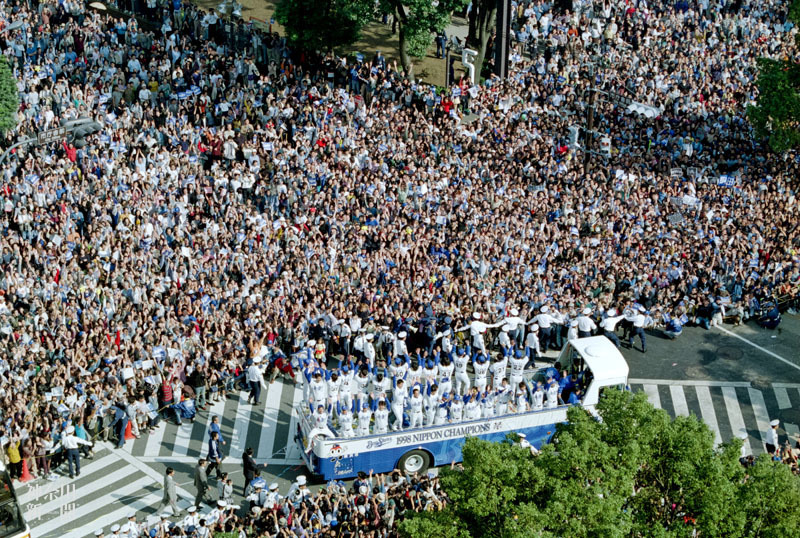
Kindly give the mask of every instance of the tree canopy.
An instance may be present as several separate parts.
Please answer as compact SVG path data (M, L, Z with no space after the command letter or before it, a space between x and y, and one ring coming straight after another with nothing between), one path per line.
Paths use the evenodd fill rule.
M395 15L399 24L399 50L402 67L408 77L413 77L413 58L422 58L431 46L436 33L443 30L450 24L452 13L467 6L468 0L381 0L381 10Z
M800 65L796 57L778 59L762 58L758 60L759 71L756 83L759 93L756 103L748 107L747 114L757 136L766 140L773 151L780 153L800 146ZM787 17L796 25L800 25L800 0L793 0ZM797 46L800 46L800 34L795 36Z
M363 28L371 19L375 12L375 3L369 0L280 0L276 8L275 19L285 27L287 40L293 45L308 50L318 50L327 52L336 47L349 45L357 41Z
M544 447L539 455L533 458L528 450L511 443L492 443L473 438L467 440L463 450L463 470L444 469L440 481L452 501L442 512L420 512L400 523L401 535L412 538L436 536L451 538L471 537L644 536L669 537L700 536L753 537L789 536L800 523L800 479L785 465L762 455L752 467L744 468L739 461L741 441L735 440L715 449L713 432L694 416L671 419L666 412L649 404L644 394L607 390L598 405L601 423L579 406L568 410L568 423L557 426L556 442Z
M0 59L0 133L4 133L15 128L17 124L17 118L16 114L19 108L19 94L14 76L6 57L2 56Z

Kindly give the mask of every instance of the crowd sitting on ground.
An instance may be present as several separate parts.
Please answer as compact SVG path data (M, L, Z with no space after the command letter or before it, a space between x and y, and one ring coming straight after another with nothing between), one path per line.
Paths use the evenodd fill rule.
M465 76L445 92L406 77L380 54L365 63L291 50L279 36L249 29L231 40L215 17L190 6L166 6L159 31L142 30L135 19L120 19L70 3L0 4L6 25L21 19L25 26L0 35L0 45L14 68L22 101L18 127L5 140L6 146L78 116L92 116L104 129L83 148L66 143L21 147L3 163L0 299L2 439L15 478L23 458L36 475L47 476L67 427L83 438L123 437L128 422L139 436L163 418L187 419L243 382L259 354L291 378L306 374L298 360L313 341L323 344L326 361L358 372L381 354L388 368L416 369L434 361L439 394L445 392L439 369L484 355L488 364L505 361L499 342L476 344L476 337L519 317L510 359L536 360L536 351L560 346L588 307L593 332L615 337L615 317L642 341L650 322L676 337L687 322L705 326L758 316L763 302L782 297L795 302L800 275L796 154L776 156L752 137L744 107L755 99L756 57L791 56L795 29L786 18L787 5L773 2L713 3L702 0L677 7L659 0L634 7L618 0L561 15L542 2L527 3L514 25L550 40L541 58L517 53L510 78L472 85ZM568 126L586 112L589 62L594 62L598 87L630 94L636 100L664 108L657 119L635 116L610 103L597 102L595 129L609 133L613 149L610 159L594 157L588 169L581 152L567 146ZM473 370L472 383L485 400L478 372ZM444 420L452 419L452 392ZM403 331L410 342L397 351ZM431 387L420 381L420 397Z

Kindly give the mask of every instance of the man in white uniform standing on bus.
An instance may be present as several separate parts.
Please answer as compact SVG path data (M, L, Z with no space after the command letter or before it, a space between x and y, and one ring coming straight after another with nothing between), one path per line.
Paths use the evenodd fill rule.
M423 427L423 412L424 400L418 385L413 387L411 395L408 401L410 425L411 429Z
M464 395L469 391L470 385L470 381L467 369L469 362L469 354L462 348L458 348L456 353L453 357L453 363L455 367L455 390L460 395Z

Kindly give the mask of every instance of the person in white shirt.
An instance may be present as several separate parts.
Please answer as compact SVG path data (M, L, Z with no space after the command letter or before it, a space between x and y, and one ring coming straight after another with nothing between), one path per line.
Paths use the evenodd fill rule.
M504 355L505 356L498 356L496 361L491 365L490 370L492 374L492 384L493 388L497 389L500 385L502 381L506 376L506 372L508 363L508 357Z
M767 430L765 438L766 452L773 456L776 455L779 446L778 429L780 422L778 419L775 419L770 422L770 428Z
M577 317L578 338L583 338L590 337L597 328L597 326L591 317L592 311L589 307L583 309L581 315Z
M570 321L568 330L567 335L567 341L579 338L578 324L578 320L576 319L571 321Z
M539 339L539 325L535 323L531 325L530 329L525 338L525 352L533 367L535 367L535 358L540 357L541 353Z
M374 368L375 364L376 351L372 342L374 338L374 334L370 333L365 335L365 340L363 344L363 354L366 361L370 368Z
M355 434L353 428L353 416L348 407L340 405L337 406L338 428L338 433L344 438L352 438Z
M551 377L549 380L546 392L547 400L546 404L548 408L553 408L557 407L558 403L558 393L559 385Z
M469 363L469 356L463 348L458 348L456 353L453 357L453 362L455 369L455 390L457 394L462 395L466 394L469 390L470 386L470 379L467 371L467 367Z
M395 357L402 357L407 355L408 353L406 342L405 340L407 335L406 331L402 331L398 333L397 337L394 342L394 353L393 353Z
M91 442L82 439L74 435L75 430L74 426L68 426L62 438L60 443L66 454L69 470L69 477L74 479L74 475L80 476L80 460L79 445L93 446ZM73 462L75 465L75 475L73 473Z
M642 353L646 353L646 341L644 329L646 322L646 316L645 318L646 309L641 305L637 305L636 310L632 309L626 313L625 319L632 323L631 333L630 334L628 343L628 347L632 349L633 347L634 337L639 336L642 347Z
M497 337L497 342L499 345L501 354L505 356L508 354L511 347L511 340L509 334L511 327L508 325L503 325L500 332Z
M352 404L353 400L352 395L352 391L354 383L354 378L355 374L353 370L352 363L348 364L344 364L340 369L339 402L344 406L352 408Z
M511 398L513 398L513 393L512 389L509 385L507 379L503 379L501 384L495 391L495 397L497 404L497 415L502 416L508 413L508 408Z
M443 355L437 367L438 379L438 383L442 392L450 393L452 387L452 378L455 365L450 360L449 355Z
M544 392L542 388L541 382L537 382L533 390L532 399L532 408L534 411L543 410Z
M539 327L541 347L543 351L556 347L556 341L553 325L560 325L564 323L564 317L557 312L550 313L549 305L543 305L540 309L540 314L534 317L529 323L535 322Z
M262 383L263 379L259 364L261 361L261 357L255 357L252 364L248 367L247 374L247 379L250 389L250 393L248 397L248 403L251 403L255 405L259 405Z
M425 397L425 425L432 425L434 422L437 408L441 402L440 394L438 385L435 384L428 387L428 393Z
M370 435L370 425L372 418L372 412L367 402L364 400L358 413L358 436L366 436Z
M512 308L510 311L510 316L506 317L503 321L504 326L509 326L509 336L516 342L518 346L523 343L526 321L520 317L518 309Z
M423 412L424 400L421 394L419 386L414 386L411 394L407 402L409 410L410 429L418 428L423 426Z
M405 388L405 384L403 379L394 378L394 388L392 394L392 411L395 417L395 420L393 424L393 430L403 430L403 416L406 405L406 401L408 397L408 393Z
M463 417L464 405L464 400L453 393L452 392L450 401L449 408L450 423L457 423L462 421Z
M617 348L621 346L618 338L615 333L616 325L626 317L622 315L617 316L617 311L613 307L606 312L606 316L600 323L600 327L603 331L604 336L605 336L614 343Z
M473 358L474 379L474 383L480 392L482 392L486 389L487 383L487 376L490 366L486 356L484 353L480 352Z
M517 386L523 379L524 369L528 362L528 359L521 350L517 350L513 356L509 358L510 374L509 379L511 386Z
M374 410L375 425L374 429L376 434L384 434L388 433L389 411L385 399L381 398L377 403L377 409Z
M473 315L473 320L470 324L455 330L455 332L461 332L469 330L472 338L472 345L474 348L486 353L486 349L483 337L483 335L488 329L497 327L502 325L503 321L493 324L488 324L481 321L481 314L476 311Z

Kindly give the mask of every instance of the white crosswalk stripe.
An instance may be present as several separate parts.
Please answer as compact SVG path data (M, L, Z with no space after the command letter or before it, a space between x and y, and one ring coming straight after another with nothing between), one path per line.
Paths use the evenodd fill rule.
M644 386L644 390L647 396L648 400L653 406L657 408L661 408L660 398L658 391L658 385L646 384Z
M237 460L241 459L245 448L250 420L251 412L254 406L247 404L247 393L241 391L239 397L239 403L236 412L236 416L233 433L230 445L229 457Z
M683 387L679 386L671 386L669 387L673 408L677 416L689 416L689 411L683 390Z
M689 381L669 380L635 379L630 383L633 390L641 390L655 407L664 408L674 416L686 416L693 413L704 421L713 433L716 445L746 433L745 448L747 453L758 454L764 451L764 440L771 419L782 419L782 413L787 412L787 420L794 419L791 410L800 404L800 392L797 385L777 383L773 386L754 388L749 383L693 380ZM794 444L795 436L800 435L800 426L792 422L782 423L779 433L781 443L788 437ZM669 399L660 397L669 391Z
M39 538L79 538L92 535L97 528L107 529L115 523L125 524L128 511L139 512L138 521L144 520L143 509L151 513L160 504L162 496L161 471L148 468L149 463L196 464L196 454L206 455L209 428L212 416L219 415L229 452L224 464L239 463L245 446L254 446L259 461L269 465L300 465L300 452L293 448L292 434L296 426L295 417L281 414L302 400L302 390L292 384L277 380L267 388L263 419L259 407L247 404L247 392L235 393L227 400L210 401L208 411L200 414L195 424L185 419L182 426L162 422L156 431L126 443L122 450L115 450L103 443L97 444L95 460L82 459L81 476L73 480L63 475L54 481L40 480L16 487L20 503L32 529L32 536ZM179 508L184 511L191 503L184 490L179 488ZM193 499L194 489L188 481L188 492ZM66 474L66 463L55 472ZM107 492L99 496L98 491Z
M760 391L748 387L748 393L750 397L752 408L756 419L758 430L762 443L766 442L766 432L770 427L770 421L763 395Z
M264 420L261 429L258 449L257 454L257 458L262 459L273 457L273 450L276 430L277 428L281 396L284 387L283 383L273 383L268 386L265 405Z
M777 399L779 408L782 409L786 409L791 407L791 404L787 388L781 387L775 387L774 391Z
M714 409L712 398L708 387L697 386L695 388L697 395L703 421L712 429L715 437L715 444L718 445L722 442L721 434Z

